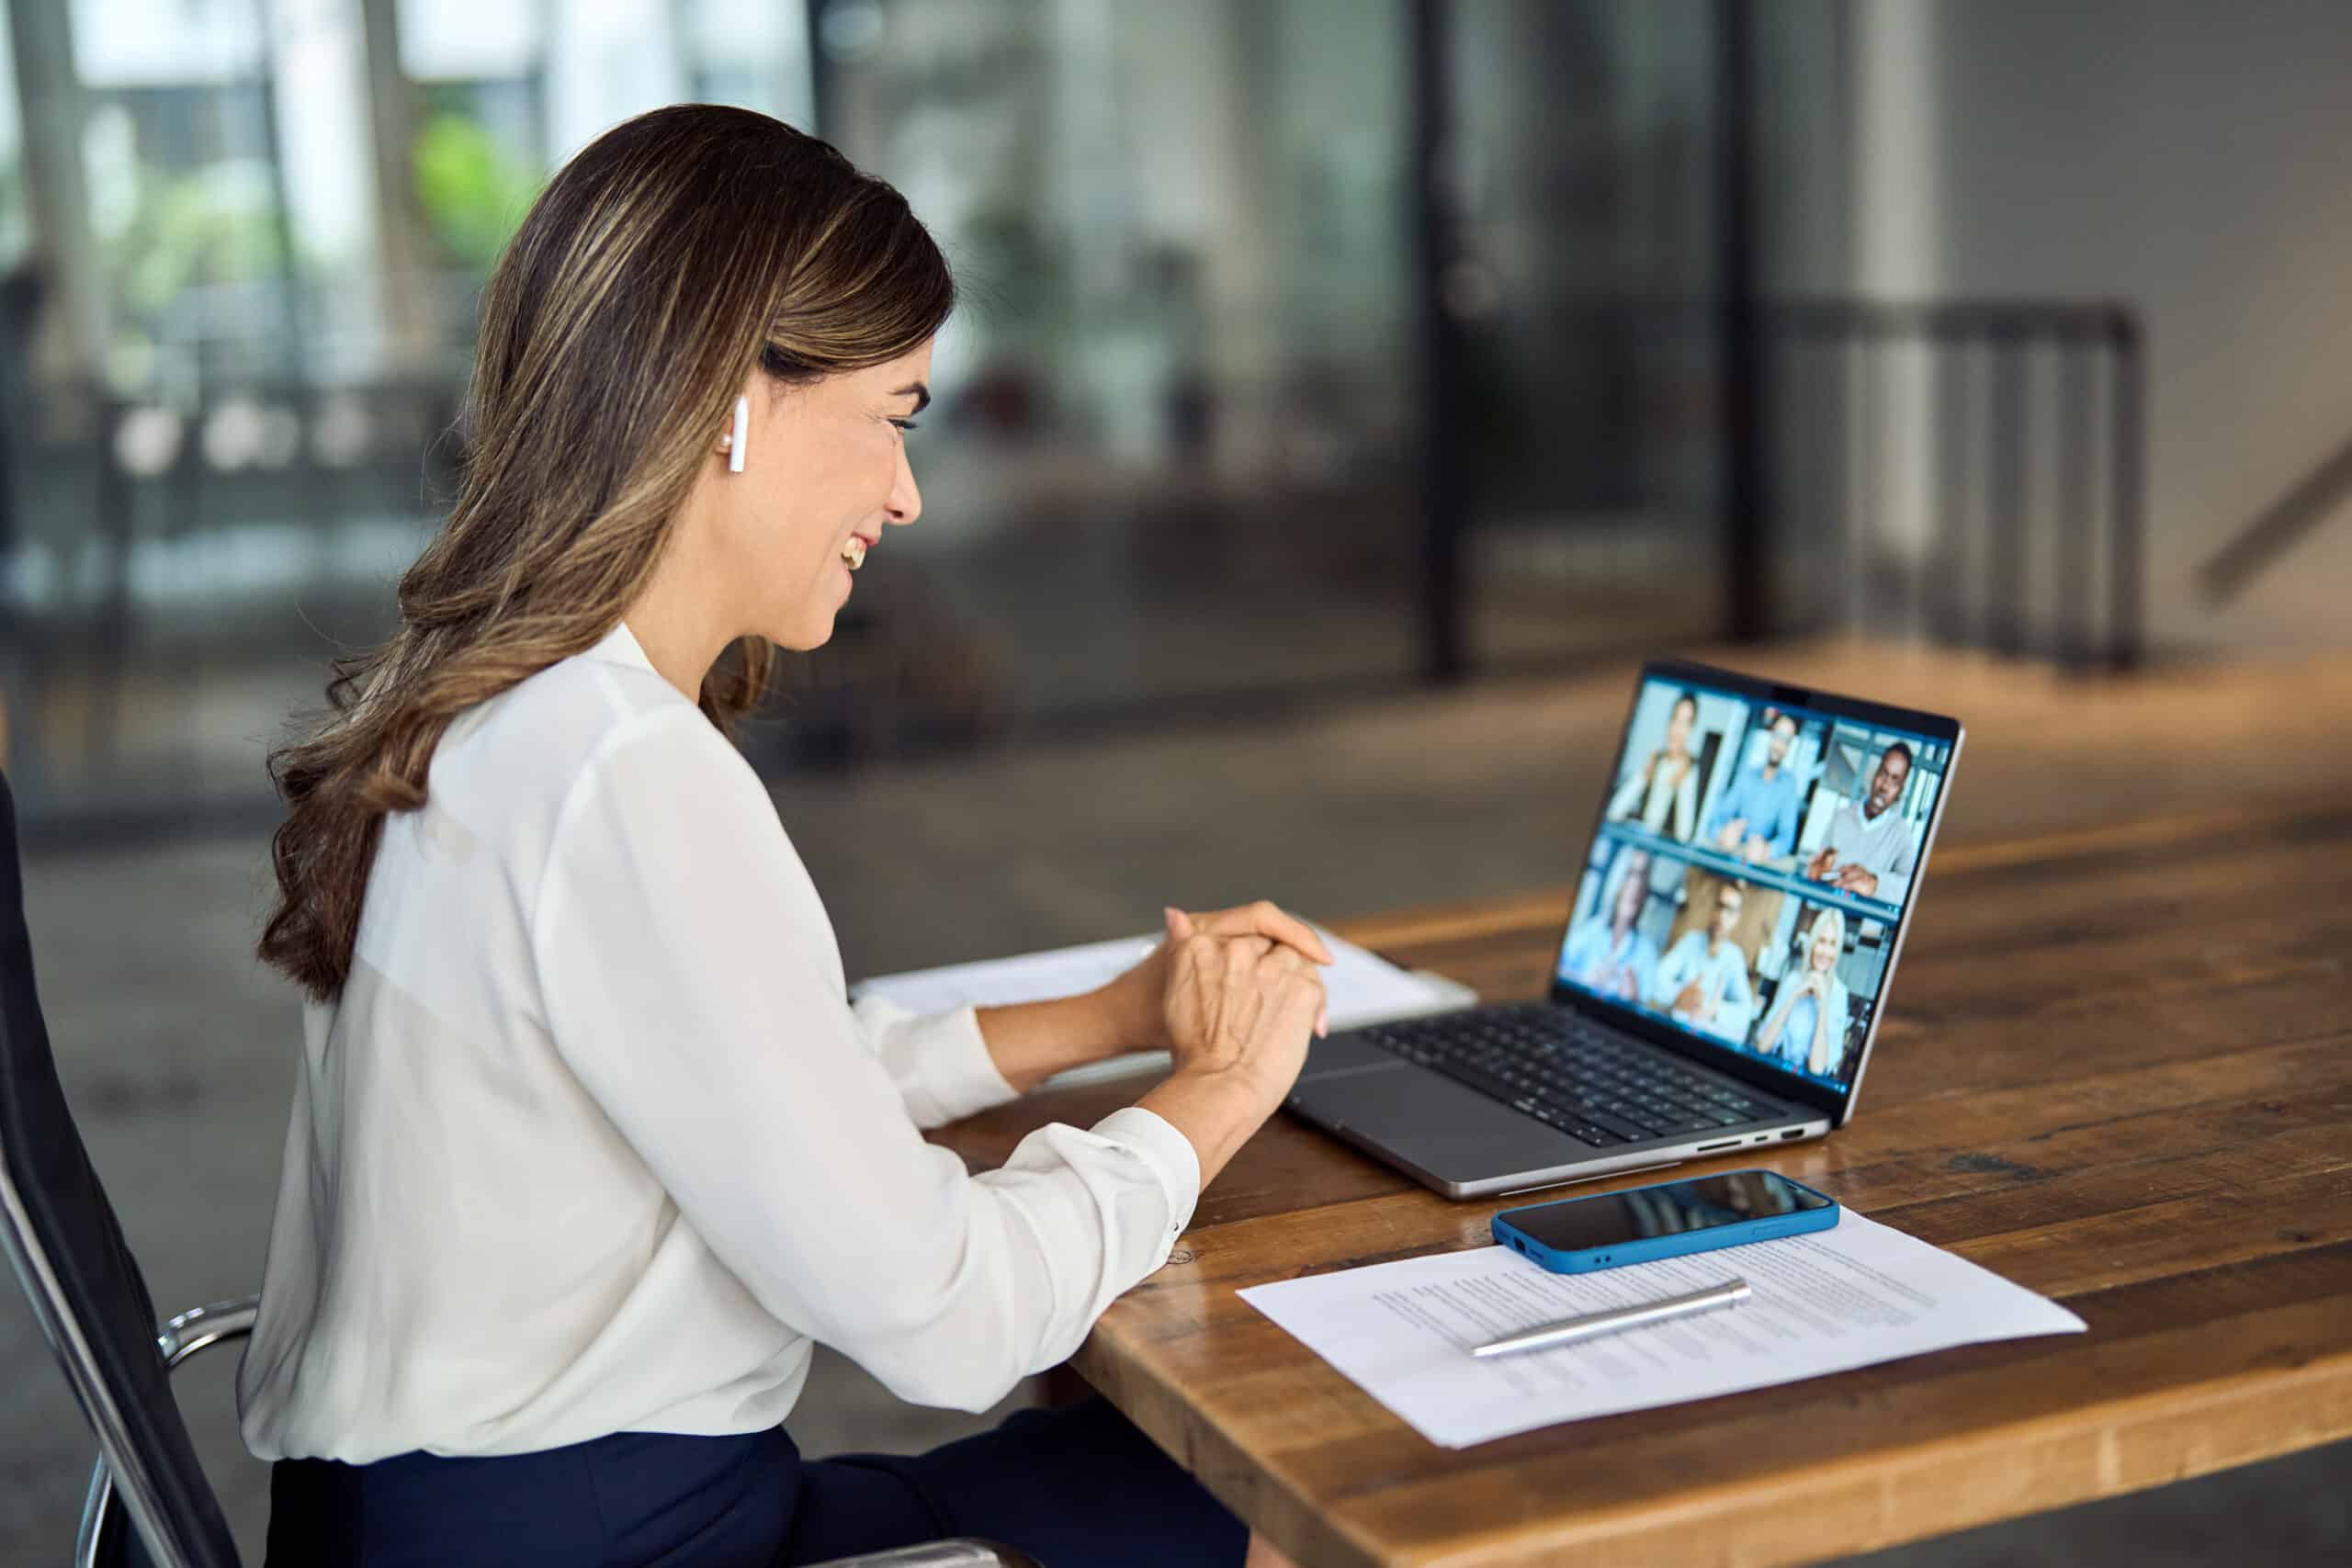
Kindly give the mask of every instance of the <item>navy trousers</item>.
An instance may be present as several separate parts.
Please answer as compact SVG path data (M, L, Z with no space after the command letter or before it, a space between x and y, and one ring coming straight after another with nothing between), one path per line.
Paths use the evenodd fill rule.
M995 1429L913 1457L855 1455L805 1462L783 1428L729 1438L626 1432L565 1448L514 1456L446 1459L413 1452L359 1466L322 1460L281 1460L273 1467L267 1568L784 1568L956 1536L980 1536L1024 1550L1049 1568L1239 1568L1248 1544L1244 1525L1099 1396L1060 1409L1019 1411Z

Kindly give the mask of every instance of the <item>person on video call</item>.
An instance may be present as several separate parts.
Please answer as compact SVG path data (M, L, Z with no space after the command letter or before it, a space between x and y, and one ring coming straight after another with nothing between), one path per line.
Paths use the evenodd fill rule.
M1562 958L1562 975L1601 994L1634 1004L1647 995L1658 959L1655 942L1634 929L1648 896L1650 856L1645 850L1628 849L1620 855L1623 870L1607 910L1597 911L1571 939Z
M1779 1057L1791 1066L1817 1076L1828 1076L1839 1063L1849 1007L1849 991L1835 971L1844 945L1844 918L1838 909L1823 908L1815 919L1804 952L1804 964L1795 975L1785 975L1755 1044L1758 1055Z
M1627 777L1610 804L1607 816L1614 820L1636 816L1649 829L1688 841L1695 827L1698 789L1698 763L1690 747L1699 715L1696 695L1686 691L1678 696L1670 711L1665 743Z
M1754 863L1792 852L1798 829L1800 782L1786 764L1799 727L1792 716L1782 713L1771 721L1766 759L1757 767L1738 774L1711 814L1704 830L1707 843Z
M1723 884L1717 890L1714 910L1704 931L1693 928L1683 936L1658 966L1649 994L1654 1004L1668 1010L1675 1018L1701 1030L1735 1041L1743 1033L1754 1002L1747 976L1747 955L1730 939L1744 905L1745 890L1736 884Z
M1882 753L1861 804L1847 801L1836 811L1822 846L1806 863L1805 875L1858 895L1899 904L1905 896L1917 863L1910 824L1896 808L1912 768L1912 752L1905 743L1896 740Z

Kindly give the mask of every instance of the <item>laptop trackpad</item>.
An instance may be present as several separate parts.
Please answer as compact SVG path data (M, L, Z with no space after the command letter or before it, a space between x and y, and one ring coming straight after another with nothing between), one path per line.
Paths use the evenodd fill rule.
M1555 1167L1593 1152L1588 1146L1519 1111L1431 1070L1388 1057L1397 1071L1340 1071L1311 1080L1305 1075L1293 1093L1311 1120L1388 1148L1419 1168L1447 1179L1472 1181L1520 1171Z
M1311 1043L1297 1082L1303 1085L1342 1075L1353 1075L1371 1071L1385 1072L1404 1071L1414 1065L1344 1032Z

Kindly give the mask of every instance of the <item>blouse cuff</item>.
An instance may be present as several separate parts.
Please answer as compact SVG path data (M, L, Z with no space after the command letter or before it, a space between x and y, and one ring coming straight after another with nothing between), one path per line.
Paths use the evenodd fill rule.
M920 1016L880 998L865 998L854 1009L860 1027L890 1076L913 1120L922 1128L935 1128L1014 1100L1018 1093L997 1068L978 1024L975 1008L966 1005L942 1013Z
M1096 1123L1091 1131L1136 1153L1157 1174L1169 1203L1169 1226L1161 1238L1159 1256L1164 1258L1168 1249L1191 1223L1201 1188L1198 1156L1189 1138L1154 1111L1137 1105L1115 1111Z

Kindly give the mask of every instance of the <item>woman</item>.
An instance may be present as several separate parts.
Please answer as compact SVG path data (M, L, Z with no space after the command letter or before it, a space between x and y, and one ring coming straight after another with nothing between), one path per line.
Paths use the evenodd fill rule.
M1611 803L1607 815L1613 819L1636 816L1650 830L1687 840L1692 836L1698 796L1697 762L1689 746L1699 716L1696 695L1687 691L1679 694L1670 710L1665 742L1640 768L1628 776Z
M1561 960L1562 976L1601 994L1635 1005L1647 994L1658 959L1655 942L1635 928L1649 896L1650 855L1637 847L1622 851L1613 896L1606 910L1596 910L1567 944Z
M1841 1062L1849 1003L1849 990L1835 971L1844 945L1844 917L1838 909L1821 908L1811 929L1805 965L1798 975L1784 977L1757 1041L1759 1055L1782 1056L1788 1063L1816 1077L1828 1077Z
M798 1563L969 1532L1006 1540L1056 1564L1283 1562L1101 1401L1038 1413L925 1456L803 1463L783 1428L818 1340L838 1347L909 1400L978 1411L1071 1352L1113 1298L1165 1262L1204 1186L1283 1099L1321 1021L1320 942L1270 906L1167 919L1169 941L1133 973L1086 998L923 1019L847 1002L832 930L766 795L721 728L757 699L772 650L822 645L869 549L921 512L904 446L954 290L940 253L898 194L816 141L747 110L683 105L626 122L582 152L539 196L488 287L471 391L469 469L451 518L401 583L401 626L386 646L339 669L325 727L272 760L289 813L274 843L280 897L260 951L307 991L306 1037L259 1315L238 1386L248 1446L275 1461L269 1557L276 1563L664 1565ZM1173 1076L1091 1129L1049 1125L979 1178L918 1132L1003 1100L1065 1066L1148 1044L1174 1053Z

